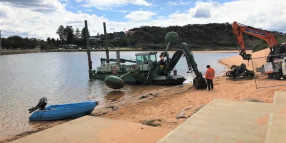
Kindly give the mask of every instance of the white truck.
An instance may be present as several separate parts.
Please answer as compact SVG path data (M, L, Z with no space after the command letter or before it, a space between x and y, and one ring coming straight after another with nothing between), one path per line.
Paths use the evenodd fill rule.
M277 80L281 79L282 76L285 80L286 78L286 56L285 58L283 54L283 58L278 58L273 60L273 62L268 62L263 65L262 66L262 67L256 69L257 72L261 72L263 74L267 74L269 79L277 79Z

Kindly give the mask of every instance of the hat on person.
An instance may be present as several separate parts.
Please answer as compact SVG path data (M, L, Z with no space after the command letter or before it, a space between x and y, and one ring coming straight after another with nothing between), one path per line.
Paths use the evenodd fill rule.
M210 65L207 65L206 68L210 68Z

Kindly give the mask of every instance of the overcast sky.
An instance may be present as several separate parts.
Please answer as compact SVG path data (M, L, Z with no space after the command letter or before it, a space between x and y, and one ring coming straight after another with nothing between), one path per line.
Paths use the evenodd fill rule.
M103 33L103 29L102 22L107 22L107 31L110 32L127 30L131 28L143 26L160 26L179 25L194 24L217 23L221 23L237 21L246 25L269 30L274 30L282 32L286 32L286 0L203 0L199 1L193 0L0 0L0 30L2 30L2 36L5 37L16 35L40 38L44 38L51 37L58 38L56 31L59 25L71 25L75 28L82 28L84 25L84 20L88 20L89 28L91 35L98 33Z

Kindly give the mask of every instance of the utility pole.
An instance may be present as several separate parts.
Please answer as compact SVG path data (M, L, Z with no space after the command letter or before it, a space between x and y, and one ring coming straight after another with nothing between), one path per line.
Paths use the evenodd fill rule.
M85 22L85 35L84 35L86 40L85 43L86 41L86 46L88 58L88 63L89 71L89 75L91 78L92 64L90 52L89 42L88 27L87 20L83 21Z
M2 46L1 39L1 29L0 31L0 50L2 50Z
M107 23L103 22L104 32L105 37L105 41L106 55L106 63L109 63L109 51L108 46L107 35L106 28L106 24Z

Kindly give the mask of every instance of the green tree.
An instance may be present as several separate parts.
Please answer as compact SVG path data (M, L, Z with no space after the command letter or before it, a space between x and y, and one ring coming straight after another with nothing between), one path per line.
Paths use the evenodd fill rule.
M51 38L49 36L47 39L47 44L53 44L51 42Z
M81 32L81 38L83 41L82 40L83 45L85 45L86 39L86 32L85 27L84 27ZM90 34L88 30L88 34L87 35L89 40Z
M67 44L73 44L75 36L74 34L74 30L72 26L69 26L67 25L64 30L64 33Z
M75 33L75 38L76 40L81 39L81 33L79 29L80 28L76 28Z
M62 46L64 44L66 39L64 38L66 37L65 34L65 29L63 25L60 25L58 28L56 33L59 35L59 39L60 39Z
M47 43L47 42L44 41L44 40L40 40L42 41L39 41L40 49L43 50L47 50L49 47Z
M11 36L7 38L2 38L2 47L6 49L19 49L17 48L24 49L30 49L35 48L38 44L38 40L34 38L29 39L28 37L24 38L23 38L19 36Z
M23 38L19 36L12 36L7 38L9 39L7 40L11 41L11 48L13 49L22 48L22 47L27 45L24 44L23 46Z

